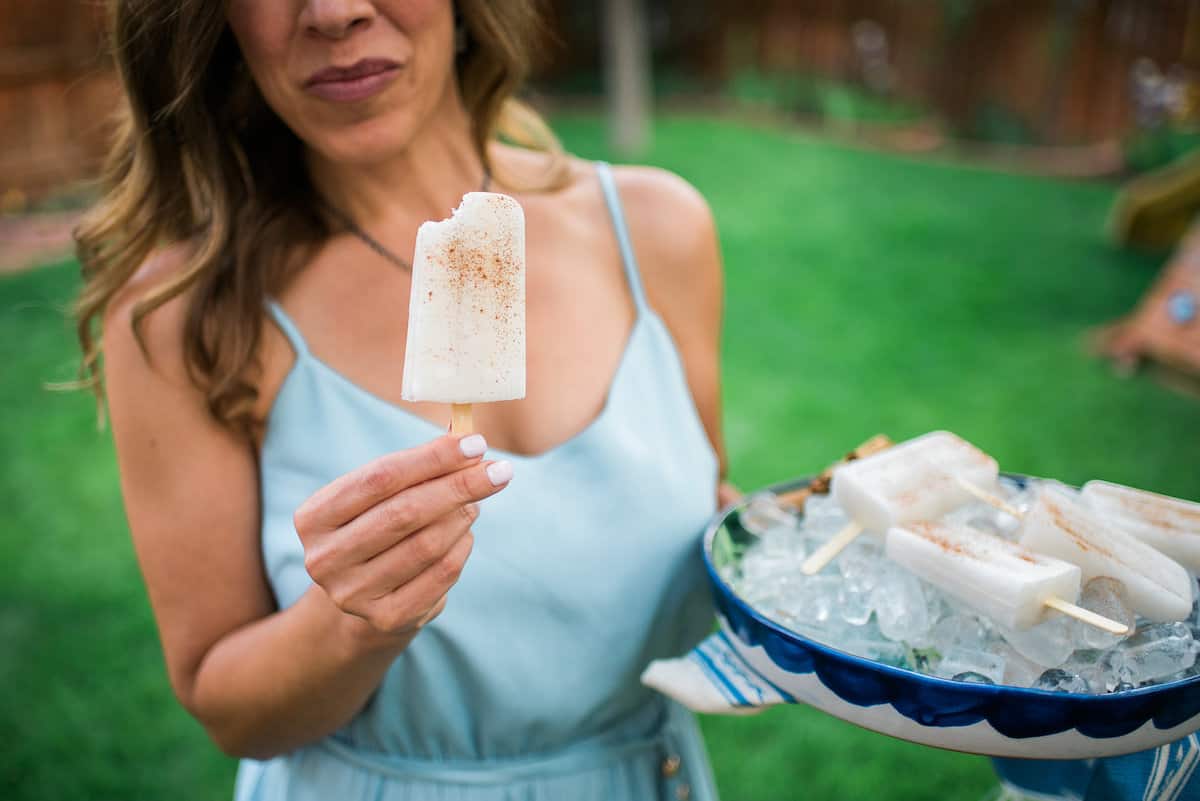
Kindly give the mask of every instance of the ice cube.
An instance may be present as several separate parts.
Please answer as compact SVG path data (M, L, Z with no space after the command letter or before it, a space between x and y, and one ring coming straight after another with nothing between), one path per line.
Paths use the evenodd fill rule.
M1109 577L1097 577L1087 582L1083 588L1078 605L1112 620L1127 625L1131 633L1136 623L1136 615L1128 606L1124 586L1120 581ZM1129 636L1112 634L1097 627L1082 624L1078 629L1082 647L1093 649L1105 649L1110 648Z
M1098 649L1082 649L1076 651L1062 667L1062 671L1080 676L1088 683L1091 692L1098 693L1107 692L1121 682L1113 665L1112 652Z
M787 526L776 526L763 531L759 540L749 547L741 559L741 571L744 584L749 585L753 594L764 592L763 586L802 578L800 567L806 555L803 537L798 530Z
M1031 687L1045 671L1045 667L1037 664L1022 655L1006 642L1000 641L992 644L990 651L1004 660L1005 670L1002 683L1009 686L1024 687Z
M797 565L801 564L807 555L805 539L799 530L788 526L776 526L767 530L762 534L758 543L759 551L766 555L777 557L791 557Z
M835 645L838 649L857 656L890 665L900 667L906 666L907 649L901 644L884 638L880 635L872 638L867 632L867 636L850 636Z
M952 599L938 588L926 582L922 581L927 601L927 606L931 622L935 624L946 618L961 612L962 608L960 603Z
M974 615L957 612L953 612L940 620L931 629L929 639L932 647L944 653L951 648L960 647L973 651L984 651L990 637L989 627Z
M843 551L834 562L847 588L854 592L869 593L878 583L885 570L884 556L881 548L871 540L861 538Z
M760 577L742 578L734 586L735 592L748 604L769 616L774 614L773 610L778 607L795 592L794 586L800 581L793 575L767 575Z
M1044 672L1034 685L1035 689L1057 692L1085 694L1091 691L1088 682L1082 677L1065 670L1057 669L1051 669Z
M818 575L803 577L792 586L792 591L787 597L780 599L779 610L787 621L806 625L825 626L830 623L838 598L840 581L834 576Z
M928 600L921 582L908 572L895 568L885 572L871 592L871 605L875 608L877 622L884 636L898 642L918 643L927 635L932 625Z
M994 654L979 650L956 646L952 646L941 653L942 657L936 668L937 675L950 678L966 673L973 673L987 677L989 683L998 683L1002 681L1005 668L1004 659Z
M813 540L822 541L827 540L840 531L849 523L850 519L843 509L829 495L815 495L809 497L806 502L802 522L803 529L808 537Z
M1076 648L1076 639L1078 635L1076 621L1058 612L1051 611L1044 621L1026 630L1017 630L998 627L998 631L1017 652L1033 662L1046 668L1055 668L1064 664Z
M739 517L742 526L748 531L759 536L776 527L783 527L795 529L799 527L799 519L795 513L781 505L773 492L765 491L757 493L750 498L740 512Z
M1196 662L1190 667L1164 679L1159 683L1168 683L1188 679L1200 674L1200 662Z
M1195 664L1198 646L1192 635L1191 628L1184 622L1150 624L1129 637L1113 654L1114 666L1129 671L1130 682L1138 686L1166 678L1191 668Z
M852 625L859 626L867 623L873 613L873 607L871 603L871 595L869 591L853 590L843 582L839 587L837 602L837 611L843 621Z

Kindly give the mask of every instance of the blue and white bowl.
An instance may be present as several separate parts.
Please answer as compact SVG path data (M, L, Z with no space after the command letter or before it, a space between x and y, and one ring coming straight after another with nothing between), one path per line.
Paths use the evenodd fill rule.
M864 728L921 744L990 756L1048 759L1087 758L1125 754L1160 746L1200 729L1200 676L1162 685L1103 695L1081 695L952 681L864 659L810 639L763 616L738 597L720 573L734 557L735 546L754 538L740 524L741 503L719 514L704 536L704 555L722 624L738 654L788 701L807 704ZM805 486L805 479L768 488L779 493Z

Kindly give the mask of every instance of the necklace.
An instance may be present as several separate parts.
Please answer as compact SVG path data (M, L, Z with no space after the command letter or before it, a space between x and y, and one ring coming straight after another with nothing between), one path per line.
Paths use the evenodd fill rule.
M380 256L407 272L411 272L412 267L411 263L404 259L381 243L364 230L345 212L325 201L324 205L327 211L351 234L360 240ZM485 168L482 183L478 191L482 192L487 191L491 184L491 172Z

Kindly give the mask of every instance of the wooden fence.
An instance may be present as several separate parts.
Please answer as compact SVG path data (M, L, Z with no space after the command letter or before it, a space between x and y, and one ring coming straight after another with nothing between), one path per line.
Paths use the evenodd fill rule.
M83 0L0 0L0 197L8 207L20 205L94 173L106 150L108 122L117 94L116 81L104 52L100 3Z
M1120 136L1134 126L1139 100L1133 88L1135 64L1146 58L1163 77L1195 97L1200 61L1200 0L647 0L657 65L705 77L709 86L718 86L748 68L767 74L806 74L862 84L871 84L872 42L887 74L883 83L893 96L918 102L966 133L988 112L1001 112L1023 126L1034 140L1045 143L1088 143ZM556 0L552 4L562 45L554 71L584 70L601 55L592 10L576 0ZM1175 111L1195 114L1191 106Z
M715 90L742 71L815 75L872 86L897 98L916 101L968 134L979 119L995 108L1019 122L1036 142L1091 143L1126 134L1144 112L1134 87L1135 64L1161 73L1186 89L1171 113L1195 116L1200 92L1200 0L645 0L656 66L699 79L699 85ZM0 200L37 196L94 172L104 152L117 85L104 51L100 0L0 0ZM600 70L600 11L597 4L580 0L547 0L560 46L552 49L549 75Z

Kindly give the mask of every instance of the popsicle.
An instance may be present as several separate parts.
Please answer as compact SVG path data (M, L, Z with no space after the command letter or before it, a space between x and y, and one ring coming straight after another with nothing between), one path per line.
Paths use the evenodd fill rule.
M473 430L470 404L524 398L525 392L525 228L523 211L515 199L499 193L470 192L448 220L425 222L418 230L413 262L408 331L402 386L402 399L452 404L452 430L468 433Z
M779 495L778 499L780 503L792 506L802 511L808 498L815 494L825 494L829 492L833 471L842 464L861 459L893 446L892 442L885 434L877 434L848 453L841 459L824 470L804 487Z
M802 566L802 572L810 575L819 571L864 529L883 535L889 528L909 522L934 520L981 495L989 496L998 478L998 466L995 460L958 436L944 431L935 431L838 467L832 473L832 495L854 522L814 552Z
M1050 601L1055 606L1075 601L1080 594L1081 570L1076 565L1051 557L1034 553L1016 544L969 526L927 522L917 522L891 528L887 531L885 545L888 557L918 576L1007 628L1026 629L1040 621Z
M1023 521L1020 531L1020 541L1027 549L1074 563L1080 567L1085 581L1103 575L1124 583L1130 607L1145 618L1160 622L1183 620L1189 616L1192 606L1192 587L1190 577L1184 567L1152 547L1108 523L1104 517L1064 490L1056 487L1046 487L1039 494Z
M1086 504L1108 520L1112 524L1177 561L1193 572L1200 572L1200 504L1103 481L1090 481L1083 486L1081 496Z

